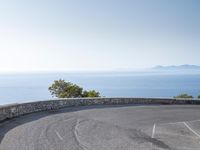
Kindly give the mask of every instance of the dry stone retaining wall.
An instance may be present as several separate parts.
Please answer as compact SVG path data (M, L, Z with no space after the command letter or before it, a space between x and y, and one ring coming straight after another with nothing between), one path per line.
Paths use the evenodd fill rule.
M4 120L23 115L31 113L49 110L56 109L73 106L93 105L106 105L125 104L200 104L200 100L191 100L187 99L183 100L173 99L168 99L148 98L77 98L75 99L59 99L46 101L32 102L30 103L16 104L4 106L0 106L0 121L4 121Z

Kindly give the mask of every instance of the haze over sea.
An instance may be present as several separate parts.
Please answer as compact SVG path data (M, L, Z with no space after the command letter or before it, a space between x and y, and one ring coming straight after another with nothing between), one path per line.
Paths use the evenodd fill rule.
M17 73L13 74L9 73L0 73L0 105L5 104L26 102L51 99L52 97L49 92L48 88L53 82L53 81L61 78L81 86L85 89L94 89L100 92L102 96L111 97L172 97L178 94L183 93L187 93L193 95L194 97L200 94L200 73L183 73L179 74L173 73L165 74L167 73L143 72L99 72L81 73L76 72L72 73Z

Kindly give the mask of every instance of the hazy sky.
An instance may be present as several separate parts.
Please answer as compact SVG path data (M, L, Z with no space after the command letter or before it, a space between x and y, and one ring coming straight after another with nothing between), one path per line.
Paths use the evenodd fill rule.
M200 0L0 0L0 71L7 71L54 70L111 70L121 68L144 68L151 67L155 65L168 65L191 64L200 65Z

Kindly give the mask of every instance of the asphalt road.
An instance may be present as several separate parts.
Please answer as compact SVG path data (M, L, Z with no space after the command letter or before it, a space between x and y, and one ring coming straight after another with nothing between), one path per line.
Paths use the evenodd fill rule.
M86 106L62 109L57 112L43 112L31 114L10 120L0 124L0 150L152 150L163 150L167 149L174 150L196 150L200 149L200 106L184 105L180 106L176 105L148 106L133 106Z

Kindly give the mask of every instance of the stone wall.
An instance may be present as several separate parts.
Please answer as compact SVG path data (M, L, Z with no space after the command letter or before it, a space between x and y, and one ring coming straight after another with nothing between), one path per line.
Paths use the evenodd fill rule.
M50 110L73 106L95 105L106 105L125 104L200 104L200 100L191 100L187 99L183 100L177 99L167 99L149 98L79 98L75 99L60 99L45 101L33 102L29 103L17 104L9 105L0 107L0 121L4 121L4 120L23 115L35 112Z

